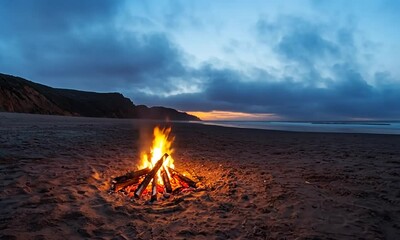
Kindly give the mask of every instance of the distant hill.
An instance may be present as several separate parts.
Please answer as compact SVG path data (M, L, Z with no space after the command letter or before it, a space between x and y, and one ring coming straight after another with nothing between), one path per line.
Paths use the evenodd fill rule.
M130 99L125 97L119 93L101 93L55 88L32 82L22 78L0 73L0 111L13 112L42 114L57 115L84 116L91 117L128 118L145 118L147 119L199 121L200 119L195 116L169 108L161 107L149 107L142 105L135 106Z

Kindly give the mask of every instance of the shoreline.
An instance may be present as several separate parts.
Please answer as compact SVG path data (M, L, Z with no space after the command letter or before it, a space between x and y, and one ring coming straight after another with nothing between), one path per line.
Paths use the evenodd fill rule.
M120 118L101 118L95 117L73 116L51 115L24 113L4 112L0 112L0 119L13 118L21 119L22 120L26 118L33 118L39 120L49 121L49 119L59 120L64 121L64 119L69 119L73 121L80 121L92 120L95 122L136 122L146 124L152 124L157 123L162 125L167 124L197 124L207 126L213 126L229 128L246 129L278 132L297 133L310 133L333 134L351 134L394 135L400 135L400 131L395 133L385 132L370 132L342 131L323 131L308 129L301 129L297 130L282 128L266 128L250 126L245 126L225 124L224 123L228 122L241 123L245 123L249 121L185 121L175 120L172 121L152 119L142 119ZM307 122L301 122L279 121L285 123L308 123L311 125L319 125L311 121ZM249 122L254 122L265 123L265 121L251 121ZM338 125L336 124L325 124L328 125ZM383 126L381 125L371 125L374 126ZM350 126L354 124L352 124L345 124ZM270 121L273 122L278 122L276 121Z
M365 123L359 124L358 122L350 123L325 123L311 122L277 121L204 121L198 123L200 124L226 127L250 129L254 129L276 131L297 132L304 133L308 132L321 133L335 133L358 134L372 134L395 135L400 135L400 122L389 123L383 124L373 124Z

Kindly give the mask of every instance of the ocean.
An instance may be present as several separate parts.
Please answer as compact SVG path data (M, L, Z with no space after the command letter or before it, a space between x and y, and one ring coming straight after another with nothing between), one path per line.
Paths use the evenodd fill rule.
M382 134L400 134L400 121L328 121L306 122L284 121L204 121L200 123L209 125L213 125L230 127L243 128L263 129L274 130L291 131L302 132L324 132L347 133L359 133Z

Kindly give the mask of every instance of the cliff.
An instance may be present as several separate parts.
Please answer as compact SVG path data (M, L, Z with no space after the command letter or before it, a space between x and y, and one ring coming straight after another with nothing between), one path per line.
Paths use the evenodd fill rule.
M55 88L32 82L22 78L4 74L0 74L0 111L28 113L43 114L80 116L93 117L128 118L138 118L180 120L198 121L200 119L192 115L169 108L159 107L153 107L149 108L143 105L135 106L130 99L125 97L119 93L101 93Z

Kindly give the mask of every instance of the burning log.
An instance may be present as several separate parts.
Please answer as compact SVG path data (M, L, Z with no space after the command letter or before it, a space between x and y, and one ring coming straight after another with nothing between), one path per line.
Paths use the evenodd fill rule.
M115 182L110 189L116 192L127 187L128 186L138 183L141 177L149 173L151 169L149 168L145 168L134 172L130 172L122 176L114 178L113 182Z
M114 178L113 182L114 181L115 182L112 188L115 192L119 191L122 189L123 189L128 186L138 183L141 176L148 174L151 170L150 168L146 168L134 172L130 172L125 175L118 177Z
M196 182L195 182L189 178L180 173L174 169L173 169L169 167L168 168L169 172L173 175L179 178L179 180L180 180L188 184L188 186L195 188L196 188Z
M161 175L165 189L165 190L167 193L171 193L172 191L172 189L171 184L169 179L168 174L164 166L163 167L161 173Z
M145 168L137 171L129 172L127 174L114 178L113 181L114 183L118 183L125 182L131 179L136 178L137 178L146 174L150 172L151 169L149 168Z
M157 200L157 191L158 193L157 189L158 175L159 174L155 174L155 175L152 182L152 186L151 199L150 201L152 202Z
M134 195L136 198L140 198L141 195L146 188L150 182L156 175L158 171L161 167L164 161L169 155L166 152L157 162L154 166L152 170L148 173L144 179L140 184L134 194Z
M139 182L140 176L137 177L132 179L130 179L124 182L119 183L115 183L112 188L113 191L114 189L114 192L117 192L131 185L135 184Z

